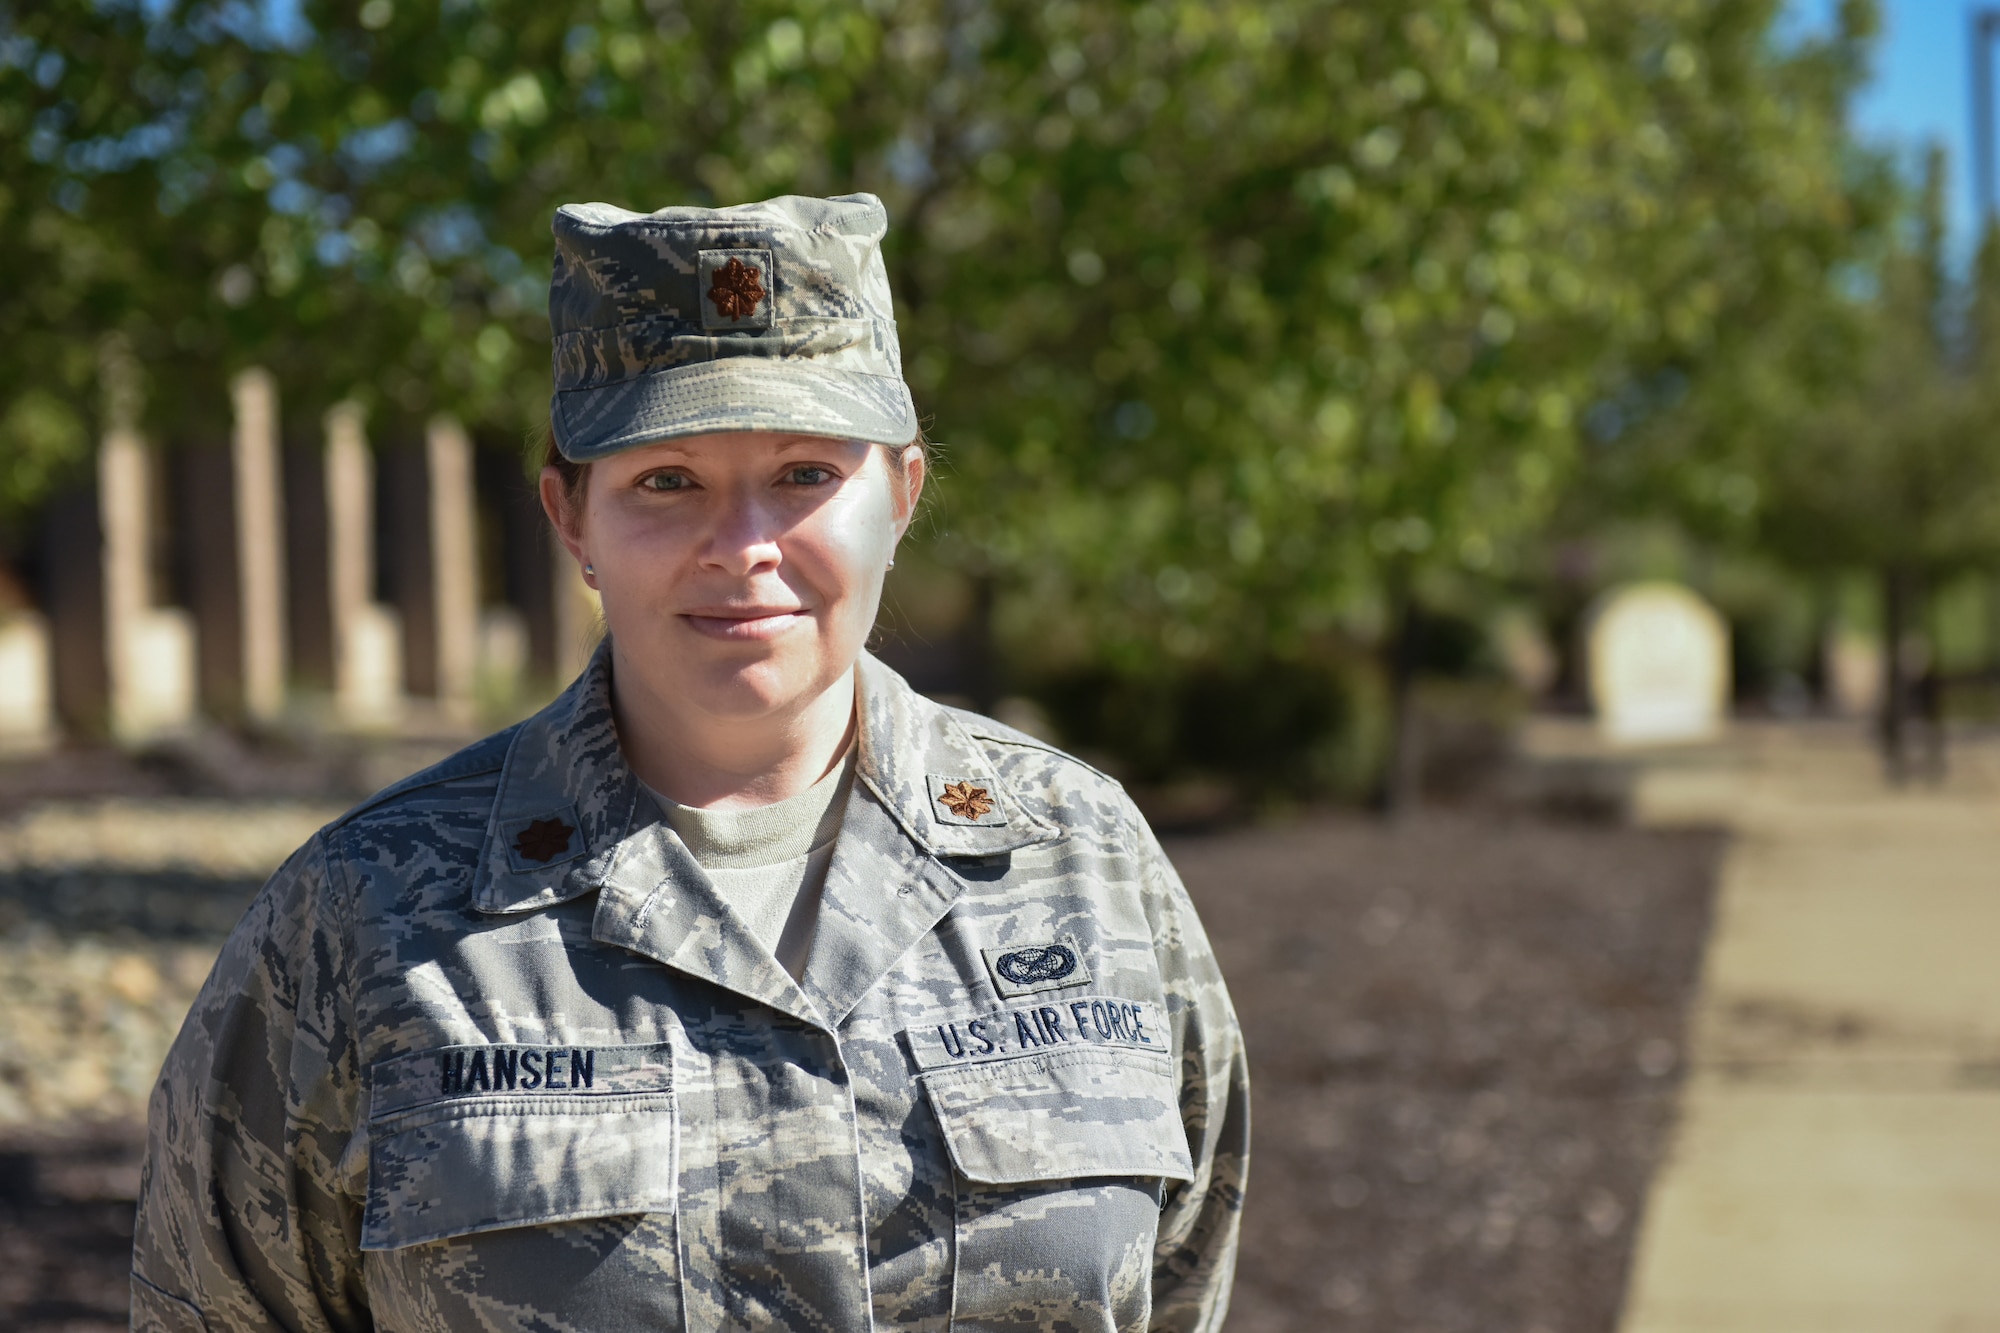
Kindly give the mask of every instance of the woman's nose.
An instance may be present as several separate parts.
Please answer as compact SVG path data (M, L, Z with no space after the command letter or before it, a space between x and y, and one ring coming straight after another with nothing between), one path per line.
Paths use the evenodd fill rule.
M705 562L739 577L780 564L782 557L778 541L781 530L775 516L748 498L729 502L722 506L703 553Z

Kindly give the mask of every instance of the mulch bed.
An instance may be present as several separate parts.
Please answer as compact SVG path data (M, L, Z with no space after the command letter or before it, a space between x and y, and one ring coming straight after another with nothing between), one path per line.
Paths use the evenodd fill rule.
M1707 927L1722 838L1471 813L1427 815L1391 824L1345 817L1171 840L1170 848L1205 916L1247 1032L1254 1072L1255 1153L1231 1333L1336 1330L1377 1333L1613 1333L1645 1195L1671 1123L1686 1017ZM139 1137L129 1125L0 1142L0 1328L45 1332L121 1329Z
M1671 1127L1686 1017L1708 928L1721 836L1437 814L1393 825L1349 819L1171 842L1170 849L1204 915L1246 1030L1253 1070L1253 1163L1231 1333L1321 1330L1420 1332L1611 1333L1616 1327L1647 1187Z

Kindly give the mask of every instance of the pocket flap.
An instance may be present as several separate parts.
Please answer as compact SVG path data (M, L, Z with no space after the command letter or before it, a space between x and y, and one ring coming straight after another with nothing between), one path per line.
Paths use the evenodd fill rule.
M1112 1177L1145 1177L1184 1181L1193 1179L1193 1166L1179 1114L1172 1060L1163 1053L1101 1048L1071 1050L927 1071L923 1076L927 1095L942 1128L955 1165L962 1176L975 1183L1003 1185L1048 1180Z
M583 1050L591 1075L586 1083L566 1071L551 1084L541 1060L533 1089L518 1072L496 1091L497 1078L467 1078L466 1050L477 1052L483 1070L496 1048L459 1048L400 1057L370 1069L376 1097L369 1124L369 1167L361 1240L362 1250L391 1250L463 1234L611 1215L672 1212L676 1203L677 1164L671 1051L662 1045Z

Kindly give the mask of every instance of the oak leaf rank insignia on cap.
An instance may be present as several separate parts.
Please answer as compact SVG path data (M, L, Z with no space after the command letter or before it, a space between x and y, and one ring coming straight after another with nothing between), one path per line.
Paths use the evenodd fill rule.
M704 328L769 328L771 324L771 305L769 283L772 267L769 250L720 251L710 250L701 252L700 261L705 293Z

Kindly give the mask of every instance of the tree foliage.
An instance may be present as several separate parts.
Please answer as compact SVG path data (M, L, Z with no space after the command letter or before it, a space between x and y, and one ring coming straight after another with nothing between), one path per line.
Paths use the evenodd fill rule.
M1880 292L1862 310L1867 350L1857 374L1774 441L1767 462L1768 509L1763 533L1772 548L1797 566L1895 571L1936 579L2000 559L2000 406L1990 369L1997 354L1988 325L1995 302L1995 241L1990 236L1980 255L1973 291L1962 294L1951 278L1944 251L1942 158L1933 153L1908 239L1882 265Z
M149 414L162 433L212 428L227 372L252 361L276 370L295 416L358 394L386 420L444 410L515 433L545 412L547 218L559 201L596 198L636 208L867 188L886 197L908 370L948 463L932 555L998 584L1001 625L1041 663L1107 661L1126 671L1288 654L1379 622L1385 601L1502 575L1573 474L1583 425L1666 416L1758 339L1822 299L1865 221L1841 119L1873 13L1852 0L1828 37L1779 40L1780 0L1436 0L842 0L377 0L305 4L295 29L274 29L238 0L142 6L111 0L0 0L0 240L14 259L0 279L0 328L30 350L0 371L9 454L52 458L83 435L100 338L117 331L149 371ZM39 463L0 482L32 488Z

